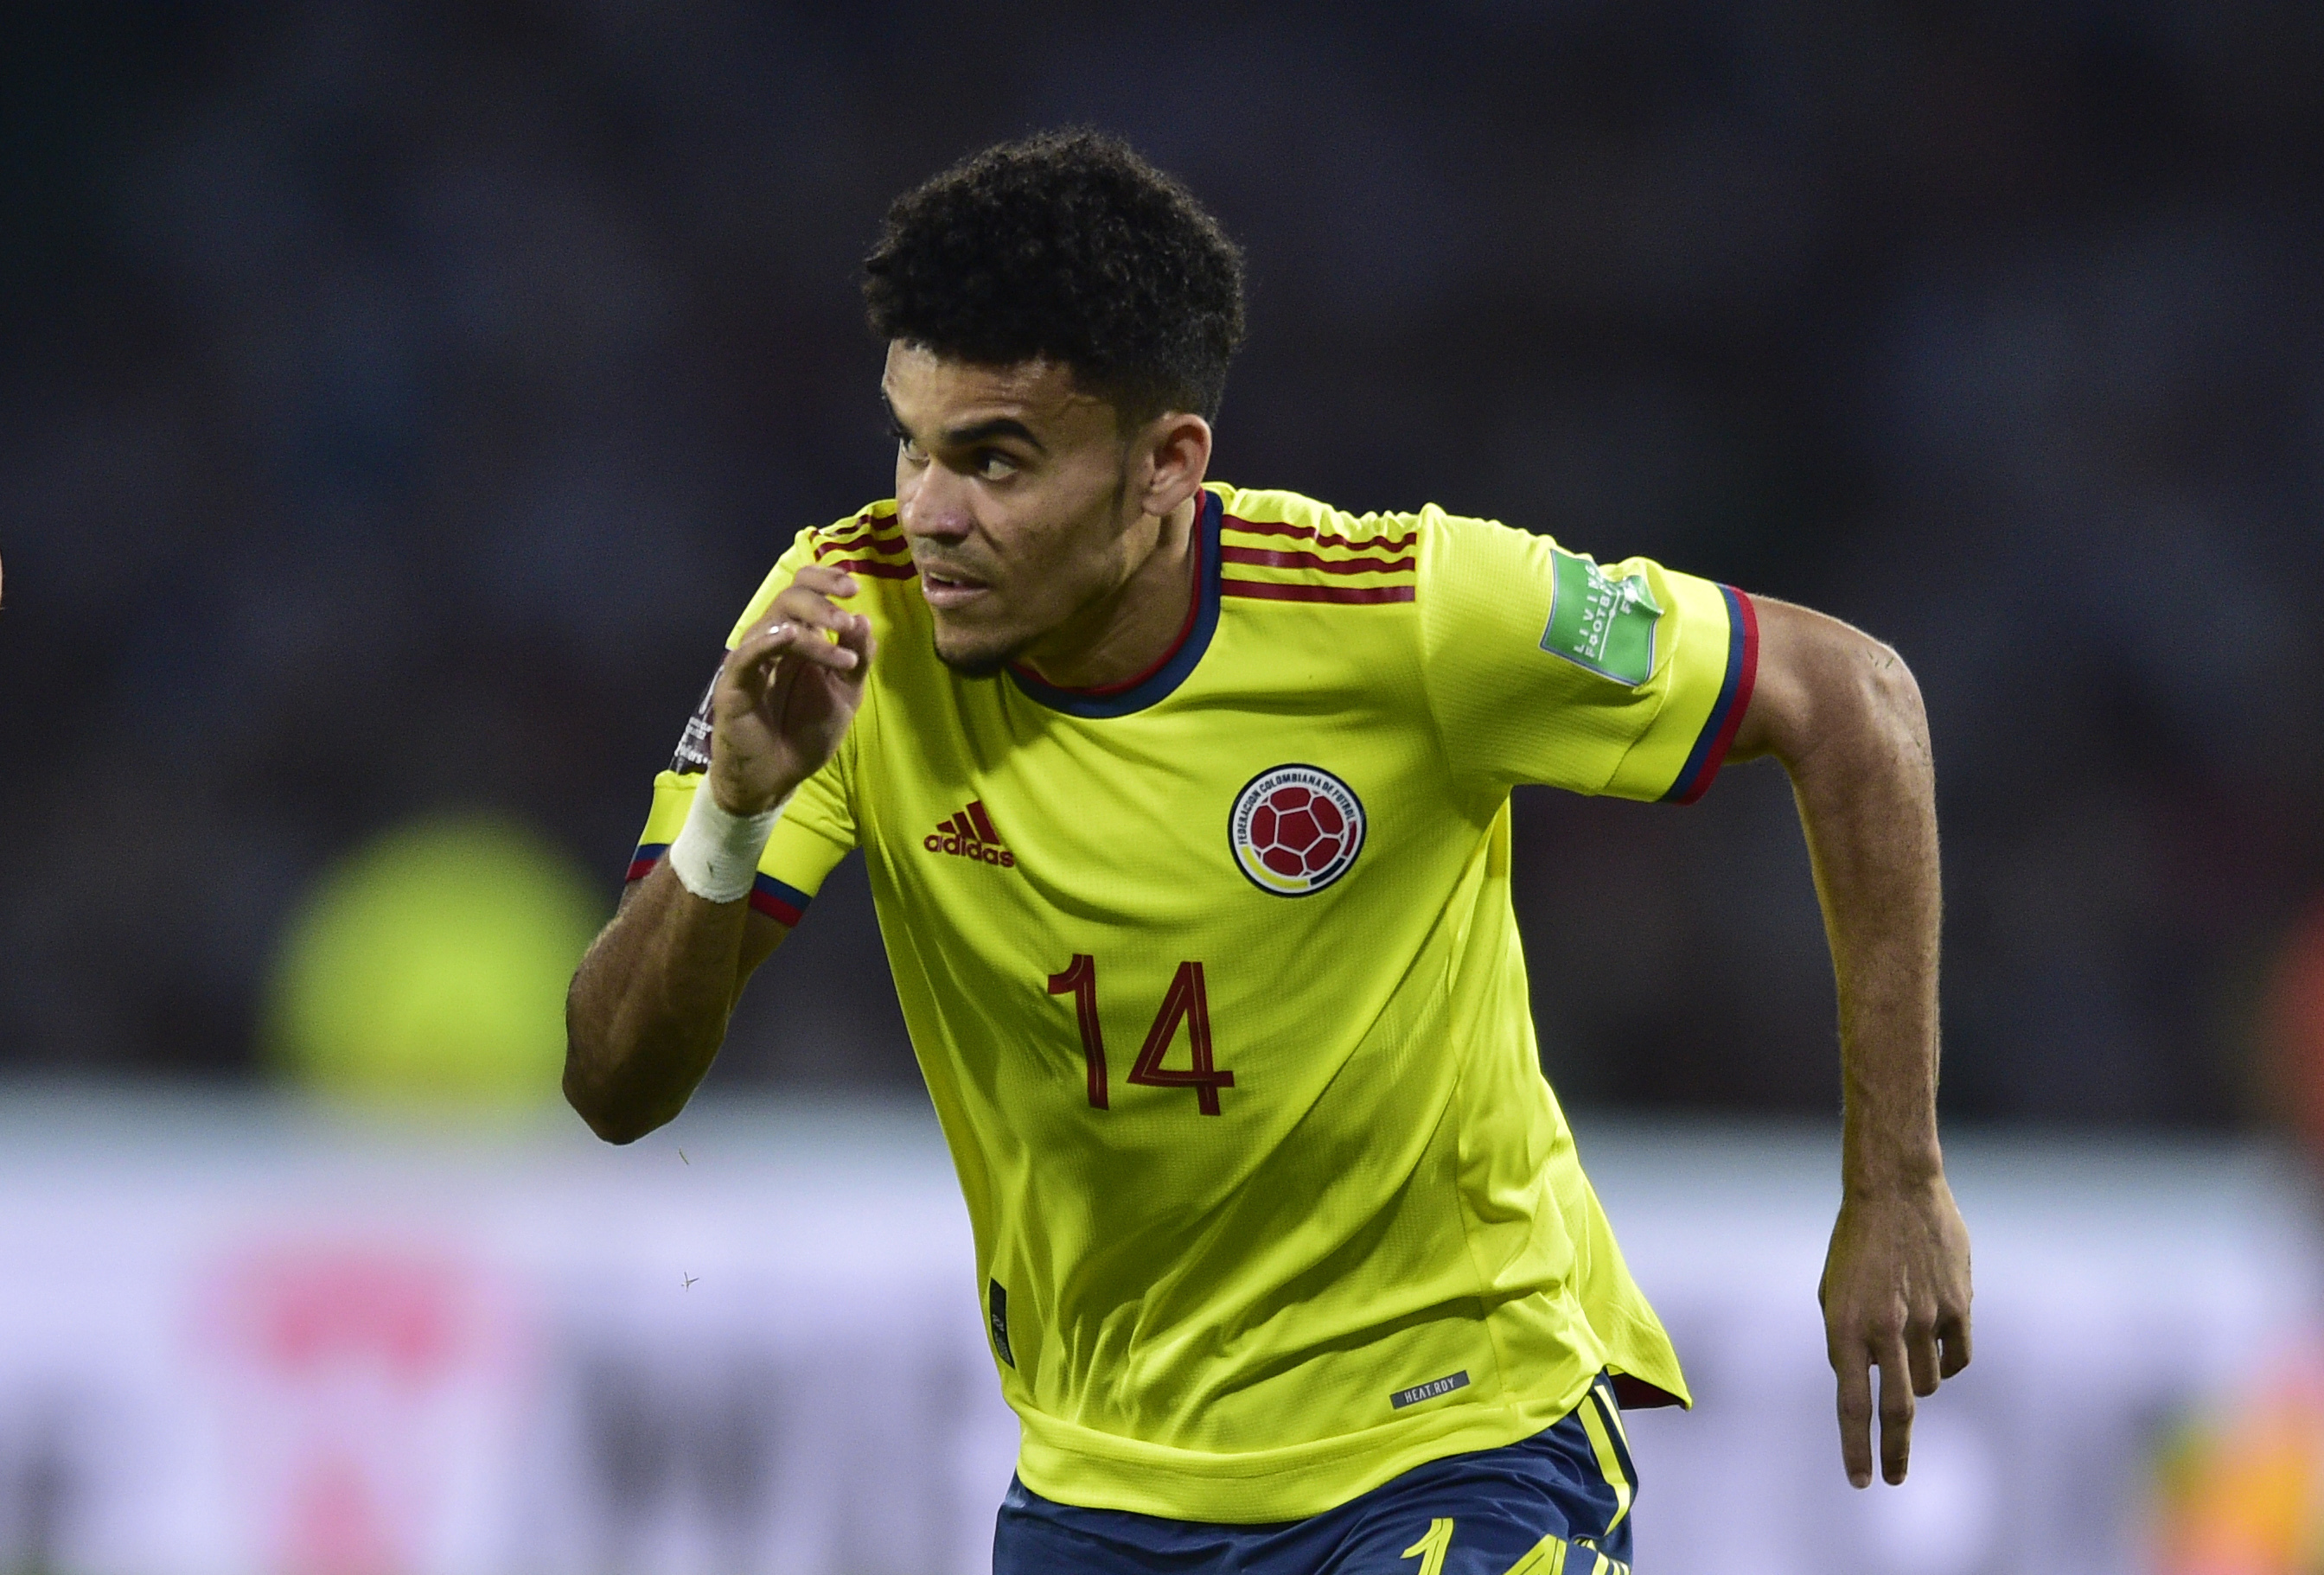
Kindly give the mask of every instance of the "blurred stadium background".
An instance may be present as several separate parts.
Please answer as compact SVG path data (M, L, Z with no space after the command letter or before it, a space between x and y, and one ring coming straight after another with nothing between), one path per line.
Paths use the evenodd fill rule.
M1933 1407L1914 1484L1841 1503L1811 1304L1835 1099L1829 966L1781 773L1739 769L1689 811L1519 796L1519 891L1546 1058L1633 1254L1700 1375L1701 1412L1640 1423L1649 1570L2324 1570L2324 1385L2310 1149L2324 1123L2324 19L2310 0L2033 0L2015 5L1270 5L1164 14L1033 5L994 16L925 5L23 3L0 16L0 1569L71 1570L972 1570L1006 1465L948 1182L927 1127L860 874L844 868L742 1011L691 1138L602 1152L553 1101L556 983L614 892L648 794L741 602L794 530L886 493L890 465L852 271L889 197L955 156L1028 127L1085 119L1123 133L1212 201L1251 257L1253 337L1229 389L1216 474L1370 509L1441 502L1825 607L1896 643L1921 676L1936 732L1949 888L1944 1103L1980 1248L1980 1363Z

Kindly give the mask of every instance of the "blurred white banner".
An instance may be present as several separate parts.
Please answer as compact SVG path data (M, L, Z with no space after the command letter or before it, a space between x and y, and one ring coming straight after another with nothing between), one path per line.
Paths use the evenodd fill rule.
M1014 1458L1015 1423L998 1399L973 1283L966 1224L942 1145L924 1110L846 1106L711 1105L627 1150L603 1147L571 1122L520 1130L363 1124L266 1104L14 1094L0 1111L0 1568L100 1575L948 1575L987 1568L992 1514ZM1632 1414L1642 1478L1638 1567L1653 1575L2135 1571L2151 1443L2161 1423L2281 1349L2310 1324L2318 1257L2296 1184L2249 1147L2052 1140L1956 1140L1951 1165L1978 1246L1977 1366L1923 1407L1908 1486L1852 1494L1840 1475L1813 1287L1838 1183L1829 1133L1583 1120L1583 1153L1639 1276L1667 1318L1696 1387L1697 1411Z

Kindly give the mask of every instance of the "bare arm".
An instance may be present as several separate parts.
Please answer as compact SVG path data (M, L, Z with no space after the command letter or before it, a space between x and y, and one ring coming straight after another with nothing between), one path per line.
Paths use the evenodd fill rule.
M1905 1477L1915 1395L1927 1395L1969 1362L1969 1239L1947 1185L1936 1129L1937 981L1941 898L1931 747L1918 686L1895 651L1833 619L1787 603L1759 599L1761 647L1757 682L1731 758L1775 755L1789 772L1809 848L1838 986L1844 1097L1843 1194L1821 1287L1830 1358L1837 1377L1843 1463L1853 1485L1871 1480L1872 1368L1878 1368L1881 1471L1892 1485Z
M751 911L747 901L711 902L687 889L666 859L630 891L576 971L567 999L568 1045L564 1086L567 1100L598 1136L613 1142L631 1142L675 1118L710 1066L745 981L788 933L781 925ZM725 659L713 694L712 766L699 788L732 815L750 815L781 803L836 750L853 717L875 647L867 619L836 609L830 598L856 593L851 576L809 566L783 592Z
M710 903L687 892L664 861L625 892L616 918L599 935L576 973L567 999L568 1050L564 1084L567 1100L603 1139L630 1142L673 1119L710 1067L744 982L788 933L784 926L751 910L746 902Z

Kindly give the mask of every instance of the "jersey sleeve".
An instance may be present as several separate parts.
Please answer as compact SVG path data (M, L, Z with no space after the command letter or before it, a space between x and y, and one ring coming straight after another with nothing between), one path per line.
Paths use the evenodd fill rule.
M830 761L802 783L779 817L761 858L749 901L753 909L789 927L798 925L829 871L857 843L850 788L853 751L846 741ZM687 723L669 767L655 777L651 808L628 871L631 882L642 878L658 863L684 823L710 764L711 698L718 671L715 670L696 709ZM727 637L728 650L804 564L814 561L814 531L804 531L766 577Z
M1545 538L1489 521L1448 516L1432 508L1418 517L1421 550L1418 586L1424 686L1455 776L1491 787L1531 783L1640 800L1692 803L1714 778L1749 701L1757 662L1757 613L1743 593L1636 557L1603 566Z

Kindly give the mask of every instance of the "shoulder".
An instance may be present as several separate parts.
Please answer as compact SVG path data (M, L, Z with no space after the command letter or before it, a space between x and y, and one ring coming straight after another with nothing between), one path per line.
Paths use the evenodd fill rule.
M912 579L914 576L907 543L896 518L897 505L894 500L881 500L827 527L811 528L803 531L792 552L823 566L838 568L875 579Z
M806 566L814 565L843 570L855 576L862 591L845 604L871 617L878 630L910 615L918 603L918 584L905 539L896 521L896 504L893 499L879 501L827 526L802 529L764 578L729 632L729 647Z
M1317 604L1369 605L1407 603L1414 600L1419 559L1416 552L1424 527L1421 516L1397 513L1351 514L1296 493L1214 485L1211 490L1222 500L1220 594L1256 600Z

